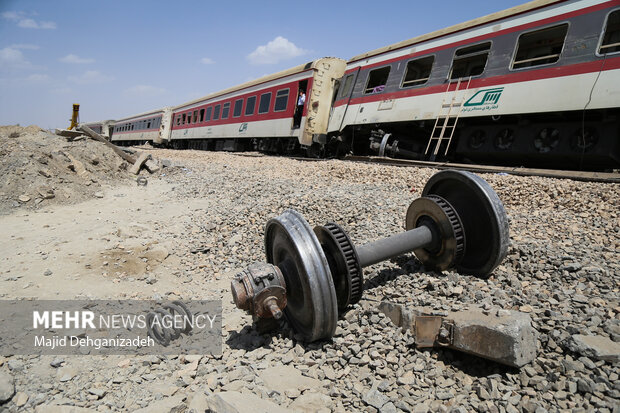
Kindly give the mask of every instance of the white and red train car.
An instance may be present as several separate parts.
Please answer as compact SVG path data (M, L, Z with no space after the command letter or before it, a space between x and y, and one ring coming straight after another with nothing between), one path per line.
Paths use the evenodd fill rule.
M114 121L111 137L111 141L119 145L124 145L137 144L149 142L162 143L162 135L165 130L169 129L169 117L171 112L169 108L163 108Z
M618 168L620 164L620 2L595 0L536 0L520 6L363 54L349 60L334 101L328 131L332 144L357 153L376 153L418 159L438 158L488 163L567 168Z
M305 148L311 152L325 143L332 98L337 80L343 75L346 64L344 60L336 58L322 58L300 66L236 86L172 108L172 122L170 134L162 136L163 140L169 142L173 147L218 150L260 150L284 153L292 153L300 148ZM298 108L298 101L301 90L305 93L305 103Z
M83 123L97 133L109 140L112 132L115 121L113 120L106 120L100 121L87 123Z

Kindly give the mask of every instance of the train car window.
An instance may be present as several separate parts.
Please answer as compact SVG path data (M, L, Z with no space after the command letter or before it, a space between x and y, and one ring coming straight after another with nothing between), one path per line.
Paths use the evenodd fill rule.
M198 119L198 111L196 110L194 111L193 112L193 118L192 123L196 123Z
M214 108L213 116L213 120L218 120L220 115L221 105L216 105Z
M607 20L602 42L598 52L600 54L606 54L620 52L620 10L616 10L609 14Z
M556 63L559 59L561 54L568 28L568 23L563 24L523 34L520 35L517 44L517 50L512 65L512 69L518 69Z
M383 91L385 88L391 68L391 66L386 66L381 68L370 71L365 89L364 90L364 94L368 94L384 92Z
M151 127L151 122L150 120L147 124L146 129L150 129Z
M229 114L230 106L230 102L228 102L224 104L222 110L222 119L227 119Z
M248 116L253 115L254 113L256 100L256 96L250 96L252 97L248 97L246 105L245 115Z
M180 123L185 124L186 122L186 115L184 112L182 115L182 122Z
M274 106L274 112L282 111L286 110L288 102L289 93L289 89L288 88L286 89L279 90L276 92L276 96Z
M233 109L233 117L240 117L242 112L243 104L243 99L238 99L237 101L236 99Z
M349 96L351 87L352 87L353 78L354 74L347 75L344 81L344 85L341 91L340 97L345 97Z
M202 108L199 113L200 113L199 121L200 123L204 122L205 109L203 108Z
M269 93L265 93L260 96L259 104L258 113L261 114L269 112L270 103L271 97L271 92L267 92Z
M208 107L206 111L206 117L205 121L210 121L211 119L212 111L212 107Z
M422 85L426 83L429 79L432 68L434 62L435 56L428 56L425 57L409 61L406 68L401 87L409 87Z
M452 69L450 75L450 79L453 80L464 77L477 76L483 73L487 62L489 53L491 46L491 42L486 42L484 43L457 49L454 56L452 64Z

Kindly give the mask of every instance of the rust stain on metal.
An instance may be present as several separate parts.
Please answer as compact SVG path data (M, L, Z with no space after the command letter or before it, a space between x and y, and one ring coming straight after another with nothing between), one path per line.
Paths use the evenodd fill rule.
M417 316L415 319L415 340L417 348L423 348L434 347L442 325L443 318L439 316Z

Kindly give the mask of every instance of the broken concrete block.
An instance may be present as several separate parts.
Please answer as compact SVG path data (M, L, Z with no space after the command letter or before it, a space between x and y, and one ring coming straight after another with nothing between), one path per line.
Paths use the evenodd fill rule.
M505 310L488 312L478 308L436 315L430 308L410 308L397 304L382 302L379 306L380 310L390 318L396 325L414 332L417 347L440 346L451 348L514 367L522 367L535 359L537 347L537 331L532 327L530 315L521 312Z
M467 310L451 313L446 317L454 322L453 339L451 347L465 352L496 361L500 363L516 367L521 367L536 359L537 341L537 332L532 326L531 317L527 314L511 310L509 315L485 314L480 310Z
M150 159L150 154L146 153L147 152L142 152L134 163L129 170L129 172L136 175L140 173L139 172L143 164L149 159Z
M145 162L145 166L149 173L154 173L158 171L159 171L160 168L156 161L150 159Z
M600 336L590 336L575 334L567 341L567 345L570 350L581 355L599 360L604 360L614 362L620 361L620 343L615 342L606 337Z

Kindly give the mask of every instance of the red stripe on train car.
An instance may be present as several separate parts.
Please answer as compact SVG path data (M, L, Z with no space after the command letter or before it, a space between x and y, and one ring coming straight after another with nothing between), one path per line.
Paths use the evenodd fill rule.
M468 89L524 82L547 79L612 70L620 69L620 57L615 57L571 65L567 65L558 67L551 67L535 70L530 70L514 72L509 74L485 78L472 79ZM358 104L374 102L391 99L396 99L438 93L442 93L446 91L446 84L421 88L405 89L390 93L374 94L356 98L352 98L349 104ZM348 100L344 99L334 104L334 107L342 106L346 104ZM450 91L456 89L456 82L452 82Z
M226 99L194 107L188 110L173 113L173 121L172 130L192 129L190 128L213 126L269 120L288 118L292 118L294 114L297 101L297 97L298 85L300 81L307 80L308 84L307 89L311 91L312 81L312 77L302 79L252 92ZM193 116L194 111L200 112L201 108L205 110L205 114L208 107L214 107L220 104L220 119L186 124L177 125L176 120L177 116L188 115ZM287 106L285 110L276 112L273 111L277 90L289 89ZM258 111L261 94L272 92L269 110L268 113L258 114ZM256 96L254 111L253 115L245 116L245 107L247 103L247 97ZM234 107L234 102L240 99L243 99L242 115L238 117L233 117ZM230 103L229 115L225 120L221 118L222 111L224 103ZM307 103L304 108L304 116L307 112ZM308 92L306 101L308 103Z

